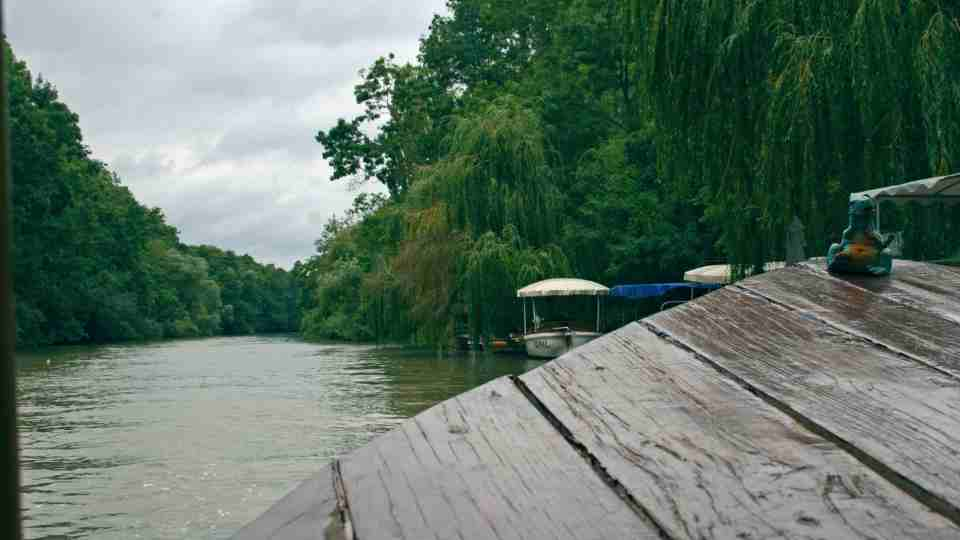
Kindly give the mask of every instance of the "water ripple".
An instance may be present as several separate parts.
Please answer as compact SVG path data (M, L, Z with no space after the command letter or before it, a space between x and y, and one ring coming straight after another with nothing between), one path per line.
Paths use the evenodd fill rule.
M520 373L538 364L515 357L438 357L435 352L339 343L309 344L289 336L256 336L177 341L135 345L58 348L18 354L18 392L26 534L29 539L59 538L226 538L335 456L351 451L436 403L501 375Z

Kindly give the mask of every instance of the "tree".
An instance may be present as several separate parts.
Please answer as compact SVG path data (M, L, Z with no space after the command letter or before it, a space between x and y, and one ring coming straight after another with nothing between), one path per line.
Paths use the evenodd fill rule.
M808 245L819 246L844 226L846 193L946 172L957 164L955 139L960 133L955 107L959 86L945 74L960 63L958 7L939 1L860 0L809 3L790 0L767 2L695 2L660 0L653 15L650 86L656 118L661 173L668 181L681 183L707 204L707 217L723 230L723 244L734 263L757 266L778 255L784 226L796 215L807 225Z
M60 100L54 85L40 78L34 80L24 63L14 57L5 42L9 86L12 165L15 187L13 198L13 246L18 345L109 341L220 334L227 319L229 332L288 331L295 328L296 313L290 313L293 284L282 269L262 266L249 257L226 256L218 249L183 246L159 209L143 207L107 166L91 157L83 142L77 116ZM227 283L231 309L221 306L221 295L230 265L254 276L248 284Z
M350 121L340 118L335 126L326 131L320 130L315 138L324 148L323 157L329 161L334 170L332 180L347 178L359 182L375 179L384 184L393 196L400 196L409 186L417 165L429 161L436 156L439 138L438 131L451 104L450 100L420 68L409 64L396 65L393 54L377 59L369 70L360 73L365 80L354 88L357 102L365 107L364 113ZM368 129L376 129L376 136L367 135Z
M348 260L358 261L362 294L344 302L380 306L364 315L364 324L436 343L446 341L458 320L466 317L475 336L510 330L513 289L539 277L570 274L611 283L680 280L685 270L711 259L727 259L742 271L782 257L783 228L796 215L806 224L807 246L823 246L845 226L847 194L862 189L951 171L957 166L960 53L958 7L938 0L831 0L811 3L794 0L712 2L671 0L448 0L446 14L435 17L421 43L417 64L396 67L387 56L367 72L356 93L367 114L335 127L319 138L338 178L359 174L385 182L391 194L380 210L355 220L330 221L317 246L322 255L302 266L299 272L317 277ZM888 220L909 239L925 238L907 247L908 256L939 257L955 251L960 212L935 209L884 210Z

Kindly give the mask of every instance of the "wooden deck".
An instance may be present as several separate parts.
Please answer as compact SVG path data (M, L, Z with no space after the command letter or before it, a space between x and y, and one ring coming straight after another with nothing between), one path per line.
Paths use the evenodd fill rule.
M520 377L499 379L434 407L321 471L236 535L235 539L606 539L899 539L960 538L960 269L897 260L891 278L838 278L812 263L755 277L613 332Z

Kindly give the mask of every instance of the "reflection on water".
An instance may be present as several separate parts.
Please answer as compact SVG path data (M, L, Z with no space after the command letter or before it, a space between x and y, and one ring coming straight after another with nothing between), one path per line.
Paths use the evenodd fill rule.
M26 538L226 538L331 459L362 445L403 420L443 400L502 375L521 373L539 364L520 357L474 356L439 357L434 353L344 344L309 344L290 337L244 337L167 342L155 344L53 349L19 354L18 391Z

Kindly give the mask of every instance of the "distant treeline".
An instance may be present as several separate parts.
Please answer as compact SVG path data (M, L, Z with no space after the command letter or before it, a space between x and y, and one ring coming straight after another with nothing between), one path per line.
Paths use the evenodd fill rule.
M333 180L382 182L388 197L360 197L351 211L330 221L317 242L318 254L294 269L305 284L303 328L306 336L443 342L462 323L474 334L499 335L520 326L514 289L543 277L574 275L610 284L680 279L685 269L723 259L743 271L783 257L785 228L795 215L806 225L807 255L822 256L846 225L849 192L960 171L960 4L938 0L728 0L447 0L448 14L435 17L421 42L417 62L406 64L384 56L365 69L354 93L364 112L321 130L316 137L334 170ZM907 258L940 258L960 248L960 210L933 207L884 212L886 230L904 231Z
M9 87L13 177L14 271L18 346L289 331L298 329L298 285L287 271L215 247L183 245L159 209L142 206L106 165L92 158L82 139L77 117L59 98L50 82L33 78L24 63L15 59L8 45L4 43Z

